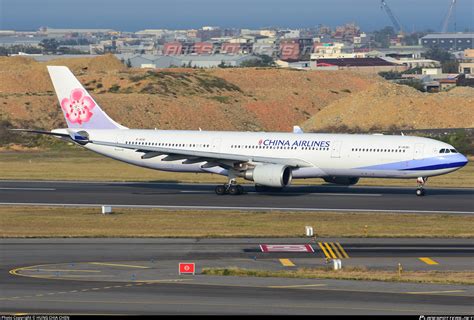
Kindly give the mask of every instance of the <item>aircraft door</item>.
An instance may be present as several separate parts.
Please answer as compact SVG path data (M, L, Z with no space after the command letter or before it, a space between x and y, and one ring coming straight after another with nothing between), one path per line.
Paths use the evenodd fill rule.
M331 158L340 158L341 146L342 142L340 141L335 141L331 143Z
M214 152L220 152L221 144L221 138L214 138L212 144L212 148Z
M418 144L415 144L414 153L414 159L422 159L423 157L424 144L420 143L416 143Z

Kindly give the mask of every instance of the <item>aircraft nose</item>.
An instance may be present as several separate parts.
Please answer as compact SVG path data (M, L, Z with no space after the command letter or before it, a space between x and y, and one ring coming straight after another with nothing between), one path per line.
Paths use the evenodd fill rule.
M468 161L467 157L460 153L458 154L457 154L455 159L453 159L455 163L459 165L459 167L461 167L465 166L468 162Z

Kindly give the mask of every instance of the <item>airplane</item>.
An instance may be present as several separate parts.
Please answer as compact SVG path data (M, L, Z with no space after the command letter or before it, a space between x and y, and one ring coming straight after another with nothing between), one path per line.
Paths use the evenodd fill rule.
M429 177L449 173L459 169L467 164L468 159L449 144L425 137L372 134L331 134L305 133L296 125L292 132L250 132L159 130L129 129L116 122L106 114L66 66L48 66L48 71L68 127L50 131L23 129L12 129L23 132L52 135L67 141L71 141L89 150L114 159L138 166L162 171L217 174L227 177L227 182L214 188L217 195L236 195L244 193L243 187L237 183L237 177L254 182L257 193L280 190L290 185L293 179L321 178L328 183L343 185L354 185L362 178L390 178L417 179L416 196L426 195L424 187Z

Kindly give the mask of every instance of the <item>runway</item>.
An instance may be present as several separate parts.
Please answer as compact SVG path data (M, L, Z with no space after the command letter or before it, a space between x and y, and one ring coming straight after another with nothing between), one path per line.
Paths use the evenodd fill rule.
M177 209L202 209L211 210L215 209L228 210L232 209L247 210L338 211L414 212L421 213L466 214L474 214L474 189L427 188L427 194L424 198L415 196L415 188L348 186L294 186L287 188L284 192L257 194L251 185L244 186L246 194L237 196L217 196L214 192L214 185L204 184L155 183L66 182L16 181L0 181L0 205L51 205L96 206L104 205L138 207L151 207Z
M316 267L324 264L324 256L320 249L312 253L290 253L271 254L258 252L259 243L308 243L308 239L287 239L1 239L0 244L2 255L0 269L0 313L129 314L418 314L472 314L474 310L474 286L315 279L232 277L207 276L199 274L203 267L220 267L233 266L274 270L282 270L300 267ZM318 239L318 241L339 243L349 255L343 262L344 266L366 264L374 265L378 269L393 268L400 261L406 270L422 270L471 269L474 255L472 240L448 239L349 239ZM199 272L194 276L178 276L177 268L180 261L195 262ZM287 257L295 266L282 265L281 257ZM420 257L429 257L436 265L425 263Z

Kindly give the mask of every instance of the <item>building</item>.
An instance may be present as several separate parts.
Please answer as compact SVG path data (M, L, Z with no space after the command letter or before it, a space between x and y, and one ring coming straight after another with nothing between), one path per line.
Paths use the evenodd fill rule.
M460 74L464 74L468 79L474 79L474 49L468 49L463 52L463 58L461 62L460 60L459 67L459 72Z
M426 48L435 48L435 47L451 51L460 51L468 49L474 49L474 33L437 33L433 34L428 34L420 39L420 45Z
M169 42L164 44L162 52L163 52L163 55L178 55L182 54L183 46L181 43L182 42Z
M193 52L200 55L201 54L208 55L213 53L214 49L213 44L209 42L195 42L193 48Z
M459 73L466 74L464 75L469 75L470 77L474 77L474 62L462 62L460 63L459 64Z
M275 63L278 67L283 68L288 68L302 70L309 70L310 68L310 61L297 61L291 62L280 60L276 60Z
M311 55L311 60L314 60L320 58L334 59L335 58L361 58L366 56L366 53L362 52L354 52L354 48L343 43L338 42L332 43L321 43L315 42L313 46L313 52Z
M119 33L118 32L112 29L61 29L49 28L49 27L45 29L45 33L48 37L59 38L64 38L72 35L76 35L80 36L85 37L101 34L110 35L116 35Z
M134 55L126 54L116 54L117 58L123 61L130 61L131 67L142 68L158 68L181 67L208 68L213 68L222 66L233 67L239 67L244 61L255 60L260 58L250 55L230 55L224 54L204 55L188 54L163 56L161 55L142 55L138 54Z
M240 51L240 44L236 43L232 43L224 42L226 43L222 43L220 51L220 53L225 54L238 54Z
M316 59L311 59L310 64L310 68L314 70L349 70L367 73L377 73L385 71L395 71L399 72L404 71L408 69L406 66L402 65L395 64L387 61L381 58L339 58L341 59L333 58L330 59L326 58L318 58Z
M279 49L279 55L281 60L282 60L289 61L287 60L295 61L299 60L300 56L300 46L298 40L299 39L289 39L287 40L283 40L280 42Z

